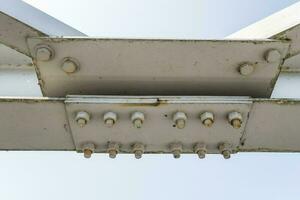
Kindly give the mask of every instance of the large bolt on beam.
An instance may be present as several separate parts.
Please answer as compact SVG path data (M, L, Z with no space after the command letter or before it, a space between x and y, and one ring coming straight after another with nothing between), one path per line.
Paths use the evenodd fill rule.
M204 143L197 143L197 145L196 143L194 147L194 151L197 155L198 153L198 157L201 159L204 159L206 155L207 151L206 146Z
M113 159L116 158L116 157L119 152L119 144L114 142L109 142L108 144L107 151L109 155L109 157Z
M117 114L113 112L109 112L105 113L103 117L104 123L107 127L111 127L116 123L117 119Z
M81 111L77 113L75 119L75 120L80 127L83 127L89 122L90 118L90 114L85 111Z
M132 147L132 151L134 154L136 159L138 159L142 158L142 156L145 150L145 146L141 143L135 143L135 145L134 143Z
M173 121L178 129L182 129L186 126L187 116L184 112L178 112L174 114L173 117Z
M134 112L131 116L131 120L133 124L134 127L137 128L141 128L143 123L144 123L145 117L145 115L141 112Z
M95 145L92 143L87 143L82 146L84 157L85 158L90 158L93 153L94 153L95 149Z

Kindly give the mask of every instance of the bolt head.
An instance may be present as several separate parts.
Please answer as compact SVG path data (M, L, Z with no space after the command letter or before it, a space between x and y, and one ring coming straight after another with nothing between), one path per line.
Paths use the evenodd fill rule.
M225 160L226 159L230 159L231 155L231 152L228 150L224 150L222 153L222 154Z
M92 143L87 143L83 145L82 150L83 148L83 153L85 158L90 158L93 153L95 149L95 145Z
M241 65L239 69L240 74L244 76L246 76L251 75L254 71L254 66L251 64L248 63Z
M117 114L113 112L109 112L105 113L103 117L105 125L108 127L111 127L116 123L117 119Z
M213 124L213 120L211 119L205 119L203 122L204 126L209 127L211 127Z
M91 156L93 152L91 149L85 149L83 150L84 156L84 158L91 158Z
M108 127L112 127L114 125L115 121L112 119L106 119L105 121L105 125Z
M269 63L273 63L280 62L281 58L281 54L278 50L274 49L270 50L266 53L265 58L265 60Z
M176 158L180 158L180 155L182 151L183 147L181 143L173 143L170 145L170 149L173 154L173 157Z
M68 73L73 73L77 71L78 67L78 66L74 61L70 60L65 60L62 65L61 67L64 72L70 74Z
M135 155L136 160L137 159L140 159L141 158L143 153L144 153L145 147L142 143L136 143L132 146L132 150Z
M184 128L186 124L187 116L184 112L178 112L173 115L173 120L177 128L182 129Z
M46 46L39 46L41 47L37 47L36 52L36 59L40 61L49 61L52 57L53 55L51 54L53 54L50 48Z
M116 158L116 156L119 152L119 144L114 142L110 142L108 143L108 147L107 151L109 155L110 158Z
M207 152L206 145L203 143L197 143L197 145L196 143L194 147L194 151L197 155L198 153L199 158L203 159L203 157L204 159Z
M204 126L209 127L211 127L213 125L214 119L214 114L210 112L205 112L201 114L200 117L201 120Z
M84 111L81 111L77 113L75 119L77 123L80 127L82 127L86 125L90 119L90 117L89 113L88 113Z
M173 156L175 159L179 159L181 156L181 151L179 150L175 150L171 153L173 153Z
M142 157L143 151L139 150L137 150L133 153L135 154L135 158L137 159L141 159Z
M228 114L228 120L231 125L232 125L232 127L237 129L241 127L243 120L242 122L243 117L242 119L242 114L238 112L235 111Z
M199 158L202 159L204 159L206 155L206 151L204 150L199 150L197 153Z
M116 158L116 156L118 152L115 150L109 150L108 153L109 154L109 158L113 158L112 159Z
M84 119L82 118L78 118L80 119L77 119L77 123L80 127L84 127L87 123L88 122Z
M231 122L231 126L232 124L233 128L237 129L241 128L242 123L240 119L233 119Z
M186 123L184 119L178 119L177 121L176 119L175 125L176 123L176 127L179 129L181 129L185 128L185 123Z
M231 151L232 153L231 149L231 145L228 143L220 143L218 147L220 152L223 156L225 159L229 159L231 156Z
M135 128L141 128L143 123L145 119L145 117L143 113L141 112L134 112L131 116L131 120Z
M140 119L135 119L133 122L135 128L141 128L143 123L144 122Z

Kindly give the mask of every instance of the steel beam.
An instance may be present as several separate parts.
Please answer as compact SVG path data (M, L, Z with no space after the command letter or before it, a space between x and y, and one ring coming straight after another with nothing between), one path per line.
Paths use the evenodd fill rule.
M298 117L300 110L300 100L274 99L255 99L243 97L163 97L157 96L147 97L105 96L70 96L66 98L13 98L3 97L0 101L0 124L1 128L0 145L0 150L71 150L82 152L86 143L93 144L97 153L107 153L109 143L119 143L118 153L133 153L133 147L136 143L144 145L144 153L173 153L171 147L173 143L182 145L181 153L195 153L194 145L205 144L206 153L220 153L220 144L229 144L231 153L242 152L300 152L300 139ZM136 112L144 113L144 120L140 128L135 128L131 115ZM187 114L184 128L177 127L174 116L178 111ZM241 114L241 125L234 128L228 117L231 112L237 112ZM212 124L206 127L200 115L208 111L213 114ZM87 112L90 119L81 127L76 117L79 112ZM117 114L116 122L107 125L104 117L106 112L113 112Z

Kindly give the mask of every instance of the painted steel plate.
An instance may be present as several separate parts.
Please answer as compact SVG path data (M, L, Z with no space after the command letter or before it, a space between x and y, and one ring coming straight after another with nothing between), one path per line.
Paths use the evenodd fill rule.
M122 39L76 38L30 38L28 41L31 54L37 67L37 72L42 90L45 96L58 96L63 97L69 94L108 95L210 95L266 97L270 96L280 70L281 59L273 63L268 63L265 59L266 51L276 48L281 54L282 60L285 56L289 45L287 41L261 40L247 40L243 41L233 40L218 40L214 41L198 40L166 40ZM40 44L47 45L53 49L55 56L50 61L40 61L35 58L35 47ZM65 58L75 59L78 64L78 70L74 73L65 73L61 66ZM254 72L247 76L241 75L238 68L244 63L251 63L254 67Z
M231 145L233 151L237 151L247 121L248 115L252 102L247 98L229 98L225 100L221 98L213 97L160 97L152 98L120 97L91 97L83 98L69 97L66 102L66 108L69 119L73 137L77 151L81 151L84 144L92 141L96 146L95 152L106 152L108 142L114 142L120 144L122 153L131 153L131 147L136 143L140 143L145 144L145 153L170 153L170 144L180 142L183 146L183 153L193 153L193 148L196 143L205 143L208 153L219 153L218 146L222 143L227 143ZM231 111L237 111L241 113L243 117L243 123L240 129L233 128L228 121L227 116ZM87 111L90 115L91 119L86 126L81 127L77 124L75 118L78 111ZM182 129L177 128L173 120L173 115L178 112L182 112L187 115L186 126ZM130 117L135 112L141 112L146 116L141 128L134 127ZM214 113L214 123L210 128L203 125L200 119L200 115L205 112L210 112ZM105 113L110 111L117 114L118 118L115 124L111 127L107 127L104 123L103 117Z

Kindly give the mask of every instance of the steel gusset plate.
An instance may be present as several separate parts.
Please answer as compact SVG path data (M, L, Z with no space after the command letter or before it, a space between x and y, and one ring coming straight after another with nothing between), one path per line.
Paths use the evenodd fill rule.
M28 42L31 54L37 67L37 73L44 96L56 96L63 97L69 94L104 95L212 95L266 97L270 96L280 70L280 65L285 57L289 46L288 41L270 40L167 40L123 39L77 38L29 38ZM53 55L49 60L43 61L36 58L37 45L45 45L53 50ZM278 59L269 63L266 59L266 55L271 50L277 50L280 54ZM253 67L247 75L241 74L240 69L243 64L249 64ZM62 67L66 60L72 60L74 65L69 65Z
M85 98L73 96L67 98L66 102L66 108L75 145L77 151L81 151L86 142L95 144L95 152L106 152L108 143L111 142L120 144L120 152L125 153L132 153L132 146L136 143L140 143L145 145L145 153L171 153L170 146L174 143L181 143L183 146L182 153L193 153L193 148L196 143L205 143L208 153L220 153L218 148L221 143L225 143L229 144L234 152L238 151L240 140L244 132L252 102L247 98L229 98L225 99L213 97L142 97L138 98L132 97L87 97ZM228 122L228 114L234 111L241 113L243 122L241 127L236 129ZM187 117L185 127L179 130L174 121L174 115L178 112L185 113ZM131 117L134 112L140 112L144 114L145 118L141 128L134 127ZM209 127L204 126L200 119L200 115L205 112L211 112L214 116L213 125ZM90 119L86 125L82 127L78 126L76 120L76 114L83 111L89 114ZM117 119L112 127L106 127L103 117L107 112L113 112L117 115Z

